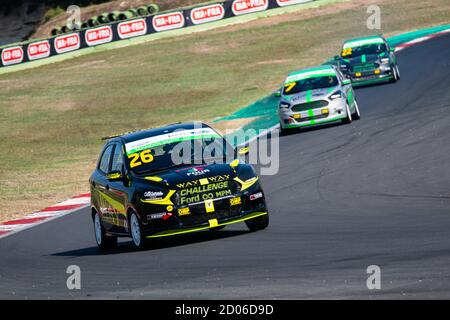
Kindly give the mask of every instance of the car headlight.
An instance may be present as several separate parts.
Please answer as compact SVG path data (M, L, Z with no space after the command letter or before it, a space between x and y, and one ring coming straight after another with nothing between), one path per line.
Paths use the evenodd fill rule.
M290 106L290 104L285 102L282 102L279 104L279 108L289 108Z
M328 99L333 100L339 98L343 97L342 96L342 92L341 91L337 91L328 97L330 98Z

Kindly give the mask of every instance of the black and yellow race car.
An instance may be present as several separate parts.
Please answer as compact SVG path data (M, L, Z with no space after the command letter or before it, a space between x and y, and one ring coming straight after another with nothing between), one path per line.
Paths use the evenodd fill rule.
M269 218L264 195L259 179L251 165L247 164L240 156L239 151L231 146L220 134L206 124L195 123L174 124L159 128L146 130L105 138L106 142L100 155L97 166L90 179L92 219L93 219L96 242L101 249L114 248L117 244L117 237L131 237L136 247L143 248L151 238L170 236L203 230L218 230L228 225L244 221L251 231L261 230L268 226Z

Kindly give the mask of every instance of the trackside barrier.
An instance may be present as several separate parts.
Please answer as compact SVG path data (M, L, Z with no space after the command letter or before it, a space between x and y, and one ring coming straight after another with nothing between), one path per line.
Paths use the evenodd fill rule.
M163 12L150 16L126 20L86 29L71 33L55 36L47 39L31 41L2 47L1 52L0 67L5 67L47 58L82 49L125 39L171 30L212 22L246 14L264 11L276 8L315 1L316 0L229 0L221 2L200 5L188 8Z

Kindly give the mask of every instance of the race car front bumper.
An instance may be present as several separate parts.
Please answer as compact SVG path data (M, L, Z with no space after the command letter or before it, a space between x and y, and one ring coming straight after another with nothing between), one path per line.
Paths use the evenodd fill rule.
M287 108L279 109L279 113L280 123L283 129L303 127L318 125L333 122L340 121L347 117L346 108L346 102L344 98L340 98L325 102L329 103L323 107L298 112L292 111L292 108Z
M171 229L157 232L147 236L147 238L154 238L170 236L195 232L205 230L212 228L224 226L241 222L259 217L269 213L266 211L256 211L254 212L245 213L237 217L220 220L216 219L212 219L208 220L208 222L201 225L195 227L183 228Z
M391 81L394 77L393 73L391 68L381 68L365 72L355 73L350 73L346 76L352 81L352 86L355 87Z
M264 194L258 182L247 189L231 195L206 201L202 201L181 205L176 204L172 206L170 215L166 215L166 218L152 220L147 218L147 222L143 226L144 232L147 238L153 238L188 233L231 224L240 222L258 217L267 214L267 209ZM150 213L148 217L153 216Z

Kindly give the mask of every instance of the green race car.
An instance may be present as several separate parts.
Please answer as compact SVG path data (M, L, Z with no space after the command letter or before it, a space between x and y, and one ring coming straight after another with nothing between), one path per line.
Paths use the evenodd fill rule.
M391 48L383 36L373 36L353 39L345 42L340 55L335 57L338 67L345 76L352 81L353 87L373 84L383 82L397 82L400 78L400 73L397 63L397 59L394 53L394 48Z

